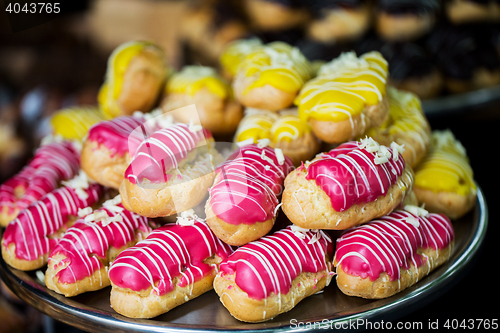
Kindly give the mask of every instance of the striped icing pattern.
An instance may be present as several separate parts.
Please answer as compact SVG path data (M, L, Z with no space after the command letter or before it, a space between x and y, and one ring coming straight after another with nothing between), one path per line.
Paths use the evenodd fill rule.
M28 207L29 204L38 200L46 194L52 191L58 187L61 181L71 179L77 174L80 167L79 153L70 142L64 142L60 143L54 142L37 149L32 160L16 175L8 180L0 186L0 208L6 208L10 214L15 210L22 210ZM18 193L21 193L20 198Z
M251 77L257 78L245 89L244 94L254 88L261 87L268 84L278 89L291 93L297 93L305 83L305 82L311 78L312 70L308 61L298 48L293 47L283 42L275 42L265 45L255 47L255 50L247 55L238 67L236 76Z
M280 164L274 150L269 147L260 148L252 144L241 148L233 153L228 160L216 169L216 178L213 186L209 191L209 197L206 210L211 209L214 214L225 222L232 224L250 224L267 221L275 217L279 202L277 196L281 194L282 188L286 175L292 170L293 164L289 158L285 156L282 164Z
M294 110L284 110L278 113L268 111L247 109L246 114L239 125L235 135L235 142L239 142L251 139L256 143L261 139L269 139L274 143L285 141L291 141L296 140L311 131L310 125L306 122L300 120L298 113Z
M156 131L139 145L133 158L125 173L125 178L134 184L140 183L145 179L153 183L163 183L169 181L169 175L167 174L172 168L177 169L180 162L184 160L190 152L205 142L205 138L211 137L211 134L205 129L197 129L185 124L176 124L176 125Z
M4 233L2 242L7 248L12 242L16 246L15 250L16 258L31 261L38 260L40 256L48 254L55 246L59 241L61 236L52 237L67 223L70 216L77 216L79 210L92 205L98 201L103 190L102 187L96 184L91 184L83 191L87 194L87 199L81 199L78 195L76 190L67 186L59 188L48 194L38 201L33 203L19 214L17 218L8 225Z
M103 207L93 213L105 212L108 217L119 219L107 224L102 221L92 221L88 222L84 218L77 220L73 226L67 230L64 236L54 248L50 254L49 259L49 264L54 260L53 257L60 254L65 257L62 262L53 263L55 266L60 265L66 266L55 275L60 283L66 283L70 284L91 276L103 267L103 262L108 263L107 252L110 248L120 249L130 243L140 240L140 232L147 234L152 230L148 225L149 219L128 211L120 204L113 208L118 208L119 211L109 209Z
M287 294L291 287L294 279L302 273L315 273L325 270L330 275L330 262L326 259L332 257L333 251L333 244L328 235L322 231L293 232L290 226L271 235L267 236L238 248L235 252L220 264L221 274L235 274L235 282L241 290L247 293L249 297L258 300L262 300L273 294Z
M376 128L369 129L365 134L371 137L380 143L385 144L389 144L393 141L405 146L405 156L410 155L413 161L418 160L417 149L421 151L426 152L430 139L430 128L422 109L420 99L412 93L397 89L392 87L387 87L387 95L389 99L390 110L389 117L385 123Z
M354 205L374 201L380 196L386 194L392 185L396 184L405 191L407 185L397 180L405 172L405 162L403 158L388 158L386 163L376 163L376 154L361 147L359 142L350 141L341 145L327 153L322 153L319 158L310 163L306 169L307 173L306 180L312 180L329 196L333 209L339 213ZM385 148L392 157L394 152L391 148Z
M121 116L114 119L100 122L90 128L87 140L97 143L104 146L111 151L112 156L117 155L122 156L130 151L135 151L136 148L144 138L145 133L147 132L144 126L145 120L143 117ZM139 128L142 130L135 130ZM132 132L135 134L131 136Z
M449 130L444 131L432 131L432 140L428 155L424 159L415 170L415 186L424 189L431 190L437 192L441 191L452 192L462 195L467 195L476 191L476 185L474 179L473 171L470 165L465 149Z
M416 215L404 210L400 210L383 217L347 231L337 240L335 262L345 273L374 281L384 272L388 274L391 281L398 280L400 276L400 269L407 269L412 265L418 268L430 259L418 251L430 248L436 250L448 247L454 239L454 231L450 220L442 214L430 214L426 217ZM428 263L431 268L432 263Z
M214 274L219 270L216 264L206 264L205 260L216 255L223 260L232 252L232 248L218 239L212 232L205 221L197 219L192 225L184 226L173 224L169 224L154 230L147 238L136 245L123 251L112 264L108 274L113 285L122 288L129 289L133 291L142 291L151 288L153 293L159 296L167 294L177 286L182 287L189 286L206 276Z
M323 121L332 121L336 122L349 120L353 126L353 117L361 114L366 105L375 105L382 101L386 93L386 83L388 72L387 62L380 53L374 51L365 54L358 58L354 52L344 53L338 58L322 66L317 77L307 82L301 90L295 101L299 109L299 116L305 120L310 118Z

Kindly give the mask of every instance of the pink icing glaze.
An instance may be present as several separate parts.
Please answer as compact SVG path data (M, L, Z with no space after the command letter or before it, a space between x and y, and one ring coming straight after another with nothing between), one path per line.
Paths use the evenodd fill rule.
M23 210L30 204L38 200L46 194L54 190L59 185L60 181L71 179L78 173L80 166L79 154L70 142L64 142L60 143L54 142L37 149L32 160L16 175L8 180L0 186L0 209L7 208L7 212L11 214L16 210ZM17 198L15 193L16 189L25 191L21 198Z
M91 127L88 132L88 140L103 145L112 152L112 156L117 155L122 156L129 151L134 152L147 135L148 131L144 126L145 121L144 117L122 116L110 120L99 122ZM140 127L142 131L133 131Z
M74 189L66 186L55 190L47 194L38 201L34 202L26 209L20 212L17 218L8 225L4 233L2 242L6 247L13 243L15 244L15 251L17 259L22 259L30 261L37 260L42 256L49 253L55 246L59 242L60 238L54 237L47 237L54 234L67 222L69 216L77 216L79 209L87 207L97 202L102 192L102 187L96 184L91 184L85 191L89 196L84 200L79 198Z
M249 145L241 148L233 153L228 160L217 168L217 175L213 187L209 190L210 196L207 207L211 208L213 213L219 218L228 223L235 224L251 224L268 220L276 216L276 208L279 203L277 196L281 193L285 177L293 167L292 161L286 156L284 163L280 165L273 149L268 147L260 148L255 145Z
M286 294L290 290L293 281L299 274L307 272L314 273L325 270L330 274L331 265L326 260L326 254L331 259L333 252L333 244L329 236L322 231L315 232L309 231L301 234L306 237L301 238L288 227L278 231L272 235L267 236L238 248L234 253L221 263L220 268L221 274L235 274L235 281L241 290L247 293L249 297L258 300L266 299L271 293L278 294ZM313 237L318 240L313 241Z
M407 270L412 262L415 267L420 267L426 260L423 255L417 253L417 249L441 249L449 246L454 237L453 227L449 219L441 214L431 214L427 217L419 217L409 212L401 210L347 231L337 240L337 246L335 258L345 273L363 278L369 277L371 281L376 280L382 272L386 272L392 281L400 278L400 268ZM418 227L406 221L409 217L419 220Z
M358 142L348 142L341 145L327 153L323 153L319 159L311 163L307 168L306 180L314 180L319 187L329 196L332 206L335 211L341 212L356 204L370 202L385 194L391 186L397 183L398 177L402 175L405 168L405 162L400 154L396 162L392 157L388 162L381 164L374 164L375 154L359 147ZM388 148L388 150L392 155L392 149Z
M189 126L185 124L177 124L166 128L158 130L140 144L130 164L125 173L125 177L133 184L141 183L145 178L153 183L164 183L169 180L166 173L173 168L177 168L180 161L186 158L189 153L204 142L205 138L211 137L208 131L204 129L196 131L191 131Z
M94 222L87 222L83 219L79 219L72 227L67 230L64 236L51 252L49 258L49 264L55 255L60 254L65 255L64 263L55 263L56 265L63 264L67 264L67 266L56 274L59 282L66 283L74 283L86 277L90 277L93 273L104 266L99 258L106 258L107 252L110 248L118 249L133 241L137 240L140 231L147 234L152 230L148 224L149 219L128 211L124 209L122 205L118 203L117 207L123 208L121 212L114 212L104 207L94 212L105 211L109 217L120 216L123 218L123 222L115 221L103 226L102 221Z
M224 259L232 252L232 248L218 239L209 228L205 221L198 220L192 226L184 226L173 224L169 224L154 230L146 239L140 242L135 246L123 251L112 264L109 273L109 277L113 284L121 288L126 288L135 291L141 291L153 287L153 293L160 296L172 291L175 287L173 283L174 278L179 278L177 285L183 288L218 270L217 266L204 263L204 260L211 257L215 254Z

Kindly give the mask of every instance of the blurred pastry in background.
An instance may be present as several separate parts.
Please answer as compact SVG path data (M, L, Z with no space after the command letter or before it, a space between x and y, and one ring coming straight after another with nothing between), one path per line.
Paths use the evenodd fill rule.
M91 126L105 119L103 113L95 106L76 106L74 107L67 108L57 111L51 118L51 124L53 128L53 134L62 136L64 139L71 140L77 140L79 141L83 139Z
M412 93L394 88L395 87L388 87L387 92L390 108L389 118L380 126L368 130L364 135L372 138L379 143L383 145L390 146L393 141L405 148L402 155L406 163L413 168L424 158L427 152L430 140L430 126L422 110L420 99Z
M245 10L250 22L252 28L258 31L281 31L305 25L304 24L308 21L310 13L302 6L301 0L243 0Z
M432 55L436 60L444 76L445 85L449 93L462 93L492 86L500 84L500 57L495 47L489 38L483 38L487 31L482 25L474 26L458 26L444 25L435 29L427 40L426 45Z
M238 68L235 78L232 85L236 99L242 104L247 107L276 111L290 107L303 85L312 77L312 69L309 62L298 48L282 42L273 42L261 47L257 47L254 51L247 55Z
M354 40L359 38L370 28L372 21L372 6L370 1L364 0L317 0L310 3L310 8L313 14L313 19L307 27L307 36L313 40L323 43L331 44L339 41Z
M442 92L444 84L442 75L435 61L426 49L416 43L410 42L401 43L397 42L388 42L376 37L372 37L363 41L358 45L357 49L360 54L374 50L381 52L389 64L389 84L394 86L400 89L412 92L422 99L428 99L439 96Z
M217 66L219 58L227 43L239 39L245 38L250 32L242 14L238 7L238 3L230 0L210 0L206 1L195 1L189 7L181 22L180 33L179 37L184 46L184 63L189 65L194 64L198 64L210 66Z
M445 0L445 12L448 19L454 24L463 24L476 22L495 21L500 21L500 3L495 0Z
M166 96L162 102L161 107L165 113L188 105L195 104L200 123L203 127L211 131L213 135L225 135L234 133L243 115L243 109L241 105L234 100L231 85L223 77L218 74L214 68L203 66L185 66L181 71L173 75L168 81L166 88ZM179 119L185 114L177 114L176 120L188 124L194 119Z
M251 140L255 144L268 142L270 147L275 148L280 148L286 156L290 158L295 166L299 166L302 161L306 161L311 159L319 152L320 142L312 132L311 125L307 122L299 119L297 108L292 108L277 112L255 109L245 109L245 116L239 125L234 140L236 143Z
M28 146L25 140L21 137L19 135L16 130L16 122L13 116L13 109L6 107L4 107L0 113L0 183L2 183L21 169L28 155Z
M222 74L226 79L231 80L233 79L236 73L237 69L239 65L247 55L253 51L256 47L262 45L262 41L256 37L252 37L254 38L236 40L228 43L221 54L219 60Z
M435 24L437 19L437 15L440 9L440 4L438 0L379 0L377 3L375 26L377 33L384 39L392 41L405 41L414 40L426 34L431 31Z
M301 120L310 122L314 133L322 141L332 144L336 144L351 140L364 133L368 128L381 125L387 118L389 114L389 104L386 95L386 88L388 72L388 63L379 52L374 51L358 56L353 51L344 53L337 58L321 66L317 76L305 84L295 101L298 108Z
M99 105L105 115L111 118L122 115L131 115L134 111L148 112L153 108L157 101L164 86L167 75L169 71L166 62L164 53L162 49L153 43L144 41L130 41L119 46L113 51L108 60L105 81L100 90L98 98Z

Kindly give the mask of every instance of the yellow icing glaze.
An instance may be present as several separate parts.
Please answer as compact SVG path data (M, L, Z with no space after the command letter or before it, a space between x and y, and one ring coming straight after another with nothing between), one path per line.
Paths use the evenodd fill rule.
M472 191L476 191L476 186L473 177L473 172L468 160L465 150L459 141L456 140L450 131L433 131L432 136L431 148L428 155L418 166L415 171L415 186L424 189L431 190L435 192L451 192L463 195L467 195Z
M60 135L65 139L72 140L82 140L91 126L105 119L105 117L97 107L74 107L72 108L63 109L57 112L52 116L51 121L54 133Z
M387 62L380 53L373 51L357 57L354 52L343 53L340 57L322 66L318 72L318 76L305 84L295 102L299 109L299 116L305 120L312 118L317 120L338 122L346 120L360 114L367 105L376 105L382 100L386 93L386 83L388 72L388 66Z
M237 40L232 42L228 44L228 45L222 53L220 57L220 63L223 69L225 69L233 77L236 73L238 67L243 60L248 54L252 52L255 47L262 46L262 42L257 38L251 38L253 39Z
M172 76L167 83L166 90L167 93L177 93L186 94L193 96L200 90L204 88L208 89L212 93L217 95L222 99L226 99L232 95L231 87L213 68L202 66L185 66L181 71L173 75Z
M298 49L291 46L283 42L274 42L264 46L256 47L255 50L247 55L238 67L237 75L243 75L246 77L255 77L256 79L245 89L244 94L252 89L264 86L268 84L278 89L288 93L295 94L301 89L305 82L311 78L312 73L312 69L309 62Z
M251 139L256 143L262 139L268 139L273 143L284 141L289 142L298 138L311 131L310 127L308 123L300 120L295 110L284 110L278 113L262 110L247 109L246 115L240 123L235 136L235 142L239 142Z

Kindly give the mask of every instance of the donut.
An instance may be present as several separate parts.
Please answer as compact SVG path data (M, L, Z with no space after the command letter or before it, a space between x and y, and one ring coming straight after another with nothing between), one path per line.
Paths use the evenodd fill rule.
M254 30L261 31L281 31L303 26L309 20L309 12L302 7L300 0L243 0L244 7Z
M320 230L312 231L294 226L289 226L270 235L240 247L220 264L220 270L214 281L214 288L222 303L235 319L247 322L260 322L269 320L280 314L291 310L299 302L305 298L319 292L329 285L333 275L332 268L333 244L328 235Z
M342 42L356 40L366 33L370 27L372 22L372 7L369 1L363 0L321 0L312 2L311 7L313 18L307 27L307 36L311 39L318 42L326 44L334 44L338 42Z
M47 264L49 253L57 244L63 236L64 232L73 224L80 210L93 205L97 203L101 196L103 189L99 184L89 182L85 174L81 172L78 176L67 182L65 186L59 188L45 195L39 200L32 203L25 209L19 213L18 217L9 224L5 230L2 240L2 256L6 263L15 268L23 271L38 269Z
M386 40L395 41L406 41L415 40L430 32L435 25L440 8L440 0L379 0L377 3L375 28L379 36Z
M81 155L81 167L89 177L100 184L111 188L118 189L124 178L125 171L129 164L131 152L134 153L134 147L138 146L143 138L133 135L135 128L142 128L146 120L144 117L125 116L121 116L111 120L101 121L90 128L87 136L83 143Z
M500 4L494 0L449 0L445 2L445 12L448 19L454 24L465 24L479 22L483 23L488 21L493 22L498 22L500 18Z
M433 131L428 155L424 159L415 169L415 176L414 191L420 204L424 204L427 210L434 213L442 213L452 219L457 219L461 217L471 210L475 204L477 193L477 187L474 180L473 170L470 165L465 149L460 142L456 139L451 131L447 130L443 131Z
M199 118L200 124L214 135L220 135L233 134L240 121L243 116L243 109L241 105L234 101L231 87L229 83L216 72L214 68L203 66L185 66L181 71L175 74L168 80L166 88L166 96L161 105L165 113L188 105L195 104ZM179 115L181 119L175 119L180 122L189 123L189 116L183 117L187 114L181 113Z
M232 84L235 97L240 103L247 107L262 109L273 111L278 111L291 106L295 98L306 81L310 79L312 75L312 69L308 61L299 50L283 42L273 42L260 47L256 47L254 51L247 55L238 67L234 80Z
M177 224L168 224L152 231L148 237L136 245L121 252L111 265L109 272L109 278L112 286L110 299L111 307L117 312L127 317L136 318L151 318L167 312L173 308L186 302L212 289L214 278L217 272L220 262L232 252L232 248L218 239L212 232L204 220L198 218L191 213L183 212Z
M454 231L452 223L446 216L439 214L431 214L417 206L406 206L404 210L399 210L363 225L348 230L337 240L334 261L337 285L344 294L370 299L379 299L389 297L415 284L449 259L453 251L454 241Z
M46 194L51 192L59 186L61 181L69 180L75 176L80 168L80 163L79 152L74 144L68 141L63 141L59 142L53 142L40 147L36 150L32 159L21 171L0 185L0 225L4 227L11 221L15 219L19 212L28 207L30 204L39 200Z
M310 125L306 121L301 121L296 108L283 110L276 113L271 111L254 109L249 109L245 110L245 115L238 127L234 139L235 143L251 140L256 144L261 140L269 140L269 146L273 148L280 148L286 156L290 158L295 166L299 166L302 161L310 160L318 153L320 145L319 141L312 132Z
M285 180L285 188L282 199L282 209L291 222L302 228L342 230L367 222L373 219L387 214L394 210L411 190L413 182L413 172L400 155L404 148L393 142L390 148L379 144L371 138L367 138L357 141L353 141L345 143L326 153L319 154L317 158L306 163L289 174Z
M96 107L90 106L88 107L73 107L60 110L55 113L50 119L54 134L62 136L65 140L82 140L86 135L90 127L99 122L104 120L104 114Z
M213 139L210 133L199 125L175 124L175 125L156 131L139 145L129 165L125 171L124 178L119 188L123 206L128 210L147 217L158 217L167 216L190 209L200 203L207 194L206 190L214 182L213 163L218 163L219 155L213 148Z
M262 41L256 37L236 40L228 43L224 48L219 58L220 65L222 74L228 80L232 81L237 71L238 66L248 54L252 52L255 48L263 45Z
M125 210L121 204L121 198L118 196L103 203L103 207L92 212L92 208L84 209L79 214L81 218L67 230L62 238L49 254L48 265L45 275L45 283L48 288L67 297L73 296L90 291L98 290L109 286L108 270L111 262L116 258L121 251L132 246L149 235L151 229L148 224L149 219Z
M389 99L390 111L388 120L378 127L369 129L365 134L381 144L388 146L393 142L405 147L402 157L407 164L413 168L426 156L430 141L431 131L430 126L422 110L420 99L412 93L397 89L389 86L387 90L387 95Z
M136 111L147 112L151 110L157 101L163 88L169 70L166 65L164 52L160 47L150 42L140 41L131 41L121 45L114 50L110 56L107 65L105 80L98 94L98 103L105 115L111 118L122 115L130 115Z
M226 243L231 245L240 246L266 235L272 228L276 219L279 202L278 197L281 193L284 179L293 167L292 161L279 150L251 144L242 147L231 154L226 161L217 168L213 185L209 190L209 196L205 210L208 224L216 236Z
M341 143L351 140L364 133L366 129L382 124L387 118L389 113L388 99L386 97L386 83L388 71L387 62L379 52L368 52L359 57L353 52L347 52L321 67L317 77L306 83L295 100L295 103L298 107L300 118L305 121L309 121L316 136L327 143Z

